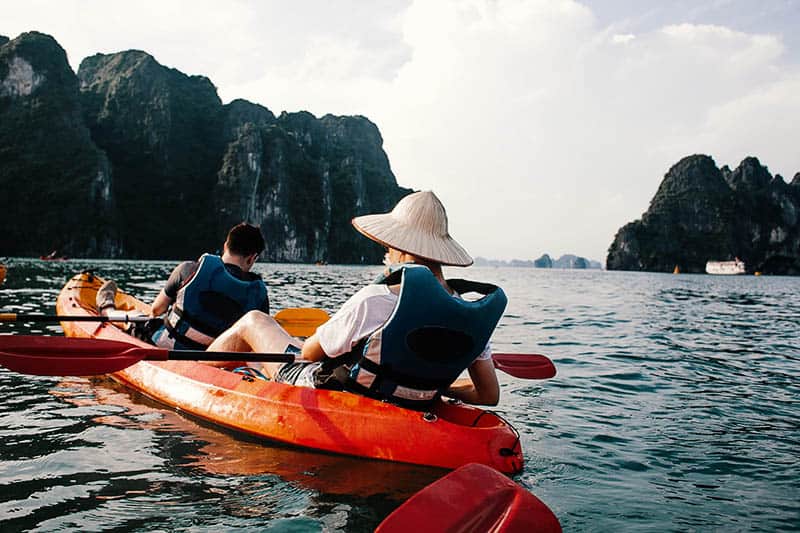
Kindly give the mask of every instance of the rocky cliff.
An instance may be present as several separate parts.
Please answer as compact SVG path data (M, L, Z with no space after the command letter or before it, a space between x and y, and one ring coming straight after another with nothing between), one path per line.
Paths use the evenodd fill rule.
M598 261L594 261L583 257L570 254L565 254L555 260L550 257L549 254L545 253L533 262L536 268L549 268L572 269L601 269L602 265Z
M35 255L56 248L67 255L142 258L186 258L219 248L229 226L243 220L260 225L267 241L265 260L303 262L379 262L382 248L357 235L348 222L355 215L388 210L410 190L399 187L391 171L378 128L365 117L314 116L304 112L275 115L266 108L240 99L223 106L211 81L201 76L189 76L159 64L151 55L138 50L84 58L76 75L70 69L64 52L50 36L31 32L0 44L0 187L10 192L3 196L0 205L17 222L17 232L0 234L0 255Z
M677 265L681 272L703 272L707 260L731 260L738 257L746 263L748 270L774 274L800 274L800 173L788 185L780 175L773 176L755 157L747 157L733 172L726 166L719 170L710 156L694 155L683 159L670 169L641 219L625 225L618 232L608 251L607 266L608 270L637 270L671 272Z
M0 39L0 168L0 209L6 221L0 235L0 255L38 255L54 248L96 256L119 255L112 169L109 160L93 141L89 131L82 119L77 77L68 66L65 52L51 37L37 33L27 33L14 40Z
M573 269L601 269L602 265L598 261L594 261L583 257L570 254L565 254L552 262L552 268Z

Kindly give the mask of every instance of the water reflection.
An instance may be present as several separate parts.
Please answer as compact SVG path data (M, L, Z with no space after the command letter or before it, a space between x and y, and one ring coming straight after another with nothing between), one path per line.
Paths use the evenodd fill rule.
M186 417L158 405L139 394L131 392L111 380L99 378L90 380L70 380L61 382L51 393L76 406L94 406L98 404L121 408L112 414L93 417L92 422L118 428L173 433L180 437L191 440L199 446L196 451L183 458L185 466L200 469L207 473L217 475L238 475L274 474L305 489L333 494L344 494L360 497L381 496L401 501L443 474L443 470L381 461L371 461L285 447L260 440L250 440L240 435L229 435L220 429Z

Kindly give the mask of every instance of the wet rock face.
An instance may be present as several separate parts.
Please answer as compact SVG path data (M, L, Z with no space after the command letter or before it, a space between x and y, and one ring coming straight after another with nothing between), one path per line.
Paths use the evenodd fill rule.
M45 81L43 76L39 73L34 71L32 66L28 61L18 56L14 56L7 64L7 73L0 86L0 96L15 98L30 96L32 92L40 86Z
M220 215L220 230L239 219L253 220L260 224L269 244L265 254L266 259L273 261L379 262L383 252L380 247L363 238L351 228L350 219L362 213L389 211L399 199L410 191L397 186L382 148L382 139L376 126L363 117L335 117L330 115L317 119L308 113L284 113L277 117L263 113L247 114L239 107L230 113L229 130L232 134L215 188L215 209Z
M52 37L32 32L11 40L0 37L0 177L0 182L10 194L2 196L3 207L24 225L37 225L36 240L8 233L0 237L4 254L36 255L54 248L71 256L151 258L186 258L219 249L229 227L243 220L262 226L267 243L264 259L277 261L380 262L381 248L358 235L348 224L353 215L389 210L409 190L397 186L377 127L364 117L325 116L319 119L308 113L284 113L278 117L265 107L239 99L223 106L212 83L204 76L190 76L161 65L146 52L133 50L84 58L76 76L69 67L65 54ZM36 193L55 200L39 210L29 207ZM48 217L53 223L37 224L40 217Z
M787 185L780 176L773 177L755 157L748 157L733 171L725 167L718 169L710 156L694 155L681 160L668 171L648 209L641 219L625 225L618 232L609 249L606 268L613 270L638 270L671 272L677 265L681 272L704 272L706 261L739 258L745 261L750 271L779 274L800 274L800 184Z

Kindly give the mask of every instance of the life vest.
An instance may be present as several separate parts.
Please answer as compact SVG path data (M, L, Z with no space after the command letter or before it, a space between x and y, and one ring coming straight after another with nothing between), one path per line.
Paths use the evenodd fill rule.
M399 270L382 279L380 283L395 284L399 276L401 285L397 303L389 320L357 347L359 352L355 364L338 368L333 374L345 390L408 407L422 409L429 407L483 351L506 306L507 299L503 290L494 285L457 279L448 280L448 285L459 294L474 292L485 295L480 300L468 301L448 293L427 267L416 265L403 265Z
M163 329L156 332L152 338L160 346L168 345L178 349L202 349L208 346L214 339L248 311L262 308L267 295L266 286L260 278L249 281L239 279L230 273L219 256L205 254L200 258L198 268L189 280L178 290L176 299L165 319ZM174 343L170 342L166 337L171 337Z

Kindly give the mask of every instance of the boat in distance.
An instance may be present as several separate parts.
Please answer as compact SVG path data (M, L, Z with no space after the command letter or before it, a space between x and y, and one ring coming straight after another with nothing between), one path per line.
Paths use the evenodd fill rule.
M737 275L746 273L745 263L737 258L732 261L707 261L705 269L707 273L717 275Z

